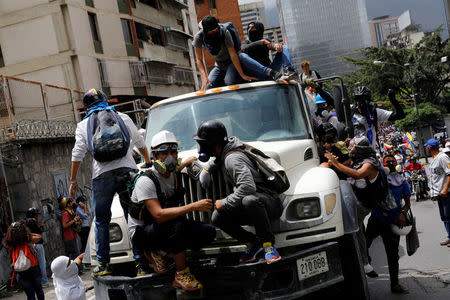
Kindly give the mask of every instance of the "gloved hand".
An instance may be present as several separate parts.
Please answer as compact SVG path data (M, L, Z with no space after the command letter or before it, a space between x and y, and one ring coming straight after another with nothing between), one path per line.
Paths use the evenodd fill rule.
M153 163L154 162L150 162L148 163L144 163L142 166L142 168L147 169L152 167Z
M306 85L307 85L313 88L317 88L318 86L318 85L314 80L314 78L309 78L305 80Z
M202 187L202 188L207 189L208 189L210 185L212 180L211 177L210 173L207 170L203 169L202 170L199 176L199 180Z

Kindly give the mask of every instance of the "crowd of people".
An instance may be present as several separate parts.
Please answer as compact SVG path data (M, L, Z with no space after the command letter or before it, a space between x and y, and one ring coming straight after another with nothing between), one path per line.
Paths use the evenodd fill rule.
M92 180L92 193L96 232L95 237L98 266L93 271L93 277L112 274L110 266L109 226L113 196L118 192L127 221L138 277L147 274L149 262L155 273L168 273L172 265L168 262L173 259L175 271L173 286L188 291L201 289L203 285L195 278L186 262L186 249L196 250L212 242L215 237L217 227L235 239L247 245L247 250L240 258L241 262L255 261L261 252L268 265L282 259L275 246L271 222L281 217L283 208L279 195L267 187L264 180L252 161L244 152L245 145L236 137L228 136L225 125L216 120L203 121L194 137L199 146L199 159L205 162L214 157L214 164L210 164L211 169L201 171L200 183L205 187L211 180L209 173L215 167L235 189L223 199L204 199L185 205L179 203L183 192L179 171L193 163L198 157L189 157L183 161L178 158L179 143L173 133L164 130L153 136L150 145L151 156L140 133L130 118L108 105L106 96L101 90L91 89L82 98L87 115L77 126L72 156L69 195L59 197L57 214L61 224L61 229L66 255L58 257L51 263L52 276L58 299L84 299L84 286L78 275L83 268L82 260L90 229L91 217L85 197L74 198L79 189L77 175L85 154L89 151L93 155ZM258 22L249 23L247 30L249 38L241 43L231 23L220 24L214 16L207 16L200 22L201 29L194 38L196 61L202 80L202 89L256 80L296 79L302 82L302 86L315 94L313 103L308 103L319 145L323 165L333 169L341 181L352 184L355 200L358 205L358 242L362 255L366 274L371 277L379 276L371 265L369 249L374 239L381 235L388 260L391 292L396 293L408 293L408 289L399 283L399 245L401 228L411 227L411 185L408 181L410 172L420 172L431 184L431 199L438 201L440 214L449 236L441 245L450 247L450 209L448 191L450 184L450 144L441 152L437 141L429 140L425 145L433 158L428 175L414 153L414 133L402 133L392 125L385 126L386 122L404 118L404 113L392 90L387 93L394 110L388 111L377 107L367 86L360 86L353 93L355 104L351 113L354 137L349 138L348 127L339 121L334 111L335 99L316 82L320 77L318 72L310 69L310 62L304 61L301 65L302 72L299 77L292 64L288 47L263 38L264 26ZM27 222L18 221L9 226L5 242L10 251L14 268L29 299L44 299L42 288L48 282L42 236L45 226L38 221L36 209L29 209ZM121 134L111 137L120 141L110 153L104 153L97 147L98 133L94 126L108 126L108 120L112 120ZM128 193L130 173L136 173L137 168L131 149L133 144L144 158L146 171L135 178L132 193ZM212 213L212 224L189 220L185 216L192 211ZM215 66L208 75L202 59L205 49L214 57ZM242 225L254 225L255 233L247 231ZM424 181L423 190L428 195L428 182ZM274 51L274 60L269 59L270 51ZM364 221L368 215L367 228Z

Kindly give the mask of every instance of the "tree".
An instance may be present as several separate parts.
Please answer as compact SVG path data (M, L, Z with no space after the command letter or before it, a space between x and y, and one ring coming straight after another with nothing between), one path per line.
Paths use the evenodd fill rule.
M422 126L423 127L442 123L442 112L438 106L427 102L418 104L418 114L413 106L405 108L405 118L396 121L395 123L400 130L405 131L410 131L416 129L419 119Z

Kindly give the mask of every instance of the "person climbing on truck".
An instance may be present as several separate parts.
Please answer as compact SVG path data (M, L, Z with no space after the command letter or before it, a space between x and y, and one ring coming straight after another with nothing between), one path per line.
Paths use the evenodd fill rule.
M404 111L398 101L396 100L394 91L390 89L388 92L388 97L394 109L393 111L388 111L377 107L376 103L372 101L372 94L370 89L366 86L360 86L355 89L353 94L356 105L353 110L352 119L354 130L354 136L366 136L374 150L377 148L378 143L377 127L387 121L393 121L401 119L405 117Z
M242 51L261 64L266 67L268 67L277 72L282 71L284 75L282 79L287 80L298 79L298 75L292 65L290 53L287 45L283 45L282 43L274 43L263 37L264 29L263 23L259 22L250 22L247 30L249 39L244 40L241 46ZM269 51L275 51L273 61L270 60L269 55Z
M256 260L259 253L265 251L265 259L268 264L274 263L282 258L274 246L274 235L271 229L271 221L279 218L282 213L282 204L278 195L264 185L264 178L255 167L255 165L245 153L238 150L243 149L244 145L237 137L228 137L227 130L222 122L215 120L211 120L201 123L194 138L199 143L199 160L206 162L211 157L215 157L215 165L219 167L224 176L226 181L233 185L234 191L223 199L215 200L215 209L212 215L212 223L240 242L246 243L248 251L239 259L242 263ZM256 234L247 231L240 225L254 225Z
M151 141L151 147L152 155L155 161L152 167L137 177L131 197L132 202L129 209L128 225L132 244L143 250L147 258L151 263L155 272L161 274L169 272L167 261L169 255L173 255L176 271L173 286L185 290L199 290L204 286L194 277L186 263L186 249L197 250L212 242L216 234L216 230L212 225L186 218L186 214L193 211L206 212L212 212L212 199L202 199L187 205L179 206L183 201L184 190L181 186L181 178L177 172L197 159L193 156L182 163L178 156L179 143L172 132L164 130L154 135Z
M202 29L194 36L193 45L195 49L196 63L202 78L202 90L209 88L217 87L239 83L243 81L269 80L267 79L278 80L281 76L281 72L277 72L268 67L264 66L241 51L241 46L239 37L236 31L230 22L225 24L219 24L217 19L214 16L208 15L202 19L201 23ZM203 48L207 49L214 59L215 65L208 76L202 60L203 56Z

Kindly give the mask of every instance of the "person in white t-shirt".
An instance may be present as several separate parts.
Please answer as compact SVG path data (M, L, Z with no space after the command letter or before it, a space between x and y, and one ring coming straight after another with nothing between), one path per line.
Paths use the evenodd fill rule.
M393 121L401 119L405 116L403 109L395 98L395 94L393 90L388 90L388 97L394 109L393 111L388 111L383 109L377 108L375 103L371 100L371 90L365 86L360 86L355 89L353 94L356 105L353 111L352 121L354 129L354 137L362 136L366 136L374 150L376 149L378 144L377 133L378 124L380 125L387 121Z
M429 166L429 175L431 187L431 196L433 201L438 201L439 210L441 219L443 221L447 234L447 239L439 244L450 247L450 199L449 195L450 181L450 157L445 153L439 151L439 142L434 139L430 139L425 143L426 151L432 155L433 159Z
M114 115L120 117L124 125L124 130L128 131L130 141L128 149L125 155L116 159L107 161L100 162L94 158L92 160L92 189L96 231L95 237L97 248L97 259L100 265L93 270L93 276L104 276L112 273L109 267L110 256L109 253L109 225L111 218L111 207L113 198L116 193L123 191L123 183L118 179L128 176L129 172L137 167L132 155L132 148L134 143L148 165L151 163L149 154L142 137L130 117L120 112ZM71 198L75 200L75 194L79 189L77 181L77 175L83 159L87 151L90 150L88 130L90 118L97 114L97 118L104 111L115 111L114 107L108 105L108 98L101 90L91 89L85 93L83 100L83 104L87 114L85 118L77 124L75 136L75 144L72 150L72 158L69 193Z

